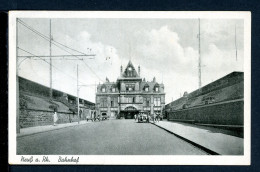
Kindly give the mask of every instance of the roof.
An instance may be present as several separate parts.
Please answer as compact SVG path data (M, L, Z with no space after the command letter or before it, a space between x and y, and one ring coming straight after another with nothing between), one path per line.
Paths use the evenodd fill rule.
M164 88L164 84L159 84L156 82L150 81L152 82L146 81L142 81L140 85L141 90L143 90L145 86L149 86L149 91L147 92L153 92L154 85L155 86L157 86L158 84L159 88Z
M27 79L20 76L19 75L19 79L20 89L21 87L23 91L29 91L30 93L34 92L30 90L26 90L29 88L25 88L29 85L34 86L35 89L35 86L38 88L40 88L44 89L45 92L47 89L47 94L49 94L49 90L50 88L48 87L33 81ZM59 92L75 98L78 97L73 95L72 95L62 91L54 89L52 89L54 93L55 92ZM80 100L84 100L86 102L90 104L96 104L94 103L84 99L80 98ZM26 83L24 84L21 82L25 81ZM36 89L34 90L38 91L40 89Z
M121 73L119 78L118 78L119 80L126 79L133 79L131 80L137 79L141 79L137 71L131 61L132 60L130 60L127 65L124 71L124 72ZM127 76L128 71L129 72L128 68L129 70L129 67L131 67L133 72L131 76Z
M197 90L196 90L189 94L187 98L183 97L180 98L166 105L166 106L170 107L174 109L181 109L184 104L186 104L190 107L196 106L203 105L205 104L204 99L208 97L213 97L215 102L218 102L230 100L243 98L244 94L243 72L233 72L213 82L208 84L201 88L201 91Z
M52 111L51 107L55 106L59 112L71 112L68 107L64 104L60 102L56 101L50 102L49 100L42 97L39 97L30 95L26 95L22 94L21 96L20 94L20 100L24 102L26 104L26 108L30 109L41 110Z

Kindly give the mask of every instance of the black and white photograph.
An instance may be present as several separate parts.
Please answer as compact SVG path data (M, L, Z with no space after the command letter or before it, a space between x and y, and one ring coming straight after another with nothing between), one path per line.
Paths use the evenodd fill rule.
M250 165L251 87L251 12L165 12L97 11L62 11L11 11L9 17L9 115L9 164L67 164L155 165Z

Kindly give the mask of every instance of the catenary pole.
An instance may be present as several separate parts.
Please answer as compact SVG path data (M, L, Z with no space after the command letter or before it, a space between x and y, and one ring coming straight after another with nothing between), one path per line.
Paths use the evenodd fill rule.
M49 46L50 50L50 100L52 100L52 56L51 58L52 54L52 41L51 26L51 18L50 21L50 43L49 41L50 44L50 48Z
M237 60L237 44L236 31L236 24L235 26L235 42L236 54L236 62Z
M199 90L201 87L201 59L200 44L200 19L198 19L199 23L199 32L198 36L199 42L199 52L198 50L199 54L199 57L198 62L199 60L198 68L199 82Z
M20 124L19 119L20 111L19 96L19 74L18 69L19 71L18 60L18 17L16 20L16 132L19 133L20 133Z
M78 119L78 123L80 123L79 109L79 90L78 77L78 63L77 66L77 107Z

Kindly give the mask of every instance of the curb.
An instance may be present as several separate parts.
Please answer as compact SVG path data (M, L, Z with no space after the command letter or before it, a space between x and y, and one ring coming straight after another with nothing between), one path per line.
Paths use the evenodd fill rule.
M41 131L33 133L26 134L22 135L18 135L15 137L19 138L27 136L29 136L41 133L45 133L46 132L58 130L71 127L78 126L80 126L78 125L70 125L72 126L67 126L59 128L55 128L53 129ZM80 125L84 125L88 123L83 123L85 124L80 124Z
M173 132L158 125L154 123L150 123L170 133L183 140L193 145L194 146L199 147L197 148L201 149L206 152L210 154L211 155L220 155L220 154L207 148L196 143L177 134Z

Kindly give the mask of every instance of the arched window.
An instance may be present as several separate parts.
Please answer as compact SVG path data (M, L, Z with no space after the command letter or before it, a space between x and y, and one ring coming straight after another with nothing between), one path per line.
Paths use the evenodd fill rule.
M128 67L128 72L127 72L129 77L132 77L133 70L132 67Z

